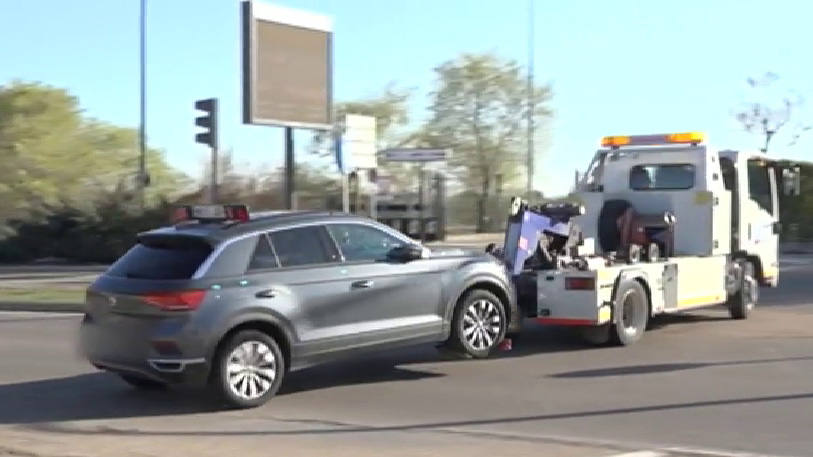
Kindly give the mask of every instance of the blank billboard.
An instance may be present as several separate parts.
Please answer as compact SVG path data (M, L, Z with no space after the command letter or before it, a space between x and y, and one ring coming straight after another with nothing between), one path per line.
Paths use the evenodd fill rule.
M313 128L330 128L332 95L332 26L330 18L302 11L245 0L241 5L243 36L243 123Z

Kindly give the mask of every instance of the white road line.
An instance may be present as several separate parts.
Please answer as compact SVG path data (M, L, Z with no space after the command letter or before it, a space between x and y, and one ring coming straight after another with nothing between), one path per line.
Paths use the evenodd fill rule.
M634 452L631 452L619 454L614 454L607 457L664 457L668 455L667 453L656 451L638 451Z

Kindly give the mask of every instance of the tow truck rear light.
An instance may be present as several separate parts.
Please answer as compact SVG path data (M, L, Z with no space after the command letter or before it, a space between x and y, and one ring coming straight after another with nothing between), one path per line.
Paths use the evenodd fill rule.
M173 209L171 220L175 224L188 221L231 221L246 222L250 220L249 208L245 205L201 205L199 206L184 206Z
M197 309L203 301L206 294L206 290L185 290L183 291L161 292L155 292L146 294L140 297L144 303L158 308L165 311L192 311Z
M607 136L603 138L601 143L603 147L611 147L616 148L629 145L632 146L660 145L665 144L698 144L705 141L705 135L701 132L686 132L682 133L659 134L649 135L615 136Z
M595 290L595 282L594 278L590 277L565 277L565 290Z

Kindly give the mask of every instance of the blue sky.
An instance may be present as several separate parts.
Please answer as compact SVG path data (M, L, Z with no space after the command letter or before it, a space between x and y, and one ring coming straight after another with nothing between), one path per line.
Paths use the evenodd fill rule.
M536 1L535 70L537 83L552 83L554 119L544 128L549 138L541 147L535 186L547 193L564 193L572 181L573 169L584 169L602 135L697 130L706 131L715 146L729 148L757 148L757 140L740 132L731 112L749 98L744 79L770 70L780 75L779 88L793 88L813 105L813 62L809 51L812 3L800 1L697 1L663 2L641 1ZM527 0L276 0L276 4L318 12L334 18L334 90L336 101L375 96L390 82L417 89L410 107L416 122L424 119L435 66L464 52L490 52L525 63L527 51ZM148 0L148 137L150 145L164 149L171 164L199 176L208 151L194 142L194 99L218 96L221 102L221 146L234 149L236 162L244 169L278 165L283 159L281 129L241 124L238 0ZM73 91L89 115L121 125L138 126L138 0L4 1L0 9L0 84L15 79L40 81ZM779 152L787 141L777 137L776 153L793 158L811 158L812 134L795 147ZM813 109L797 113L813 123ZM296 142L303 144L309 135L299 131Z

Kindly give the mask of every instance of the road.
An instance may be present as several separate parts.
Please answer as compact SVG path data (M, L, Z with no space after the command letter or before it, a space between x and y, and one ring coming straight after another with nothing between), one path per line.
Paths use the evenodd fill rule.
M813 456L813 436L810 424L813 408L813 280L813 256L784 257L780 289L763 291L762 303L748 321L732 321L721 310L707 310L661 320L638 344L625 348L588 348L566 331L531 325L512 350L487 361L446 360L432 347L408 348L290 374L280 395L265 407L243 411L222 411L201 393L175 392L136 393L111 375L94 371L74 353L77 316L18 313L0 313L0 455L67 456L259 455L434 456L599 456L760 455Z

